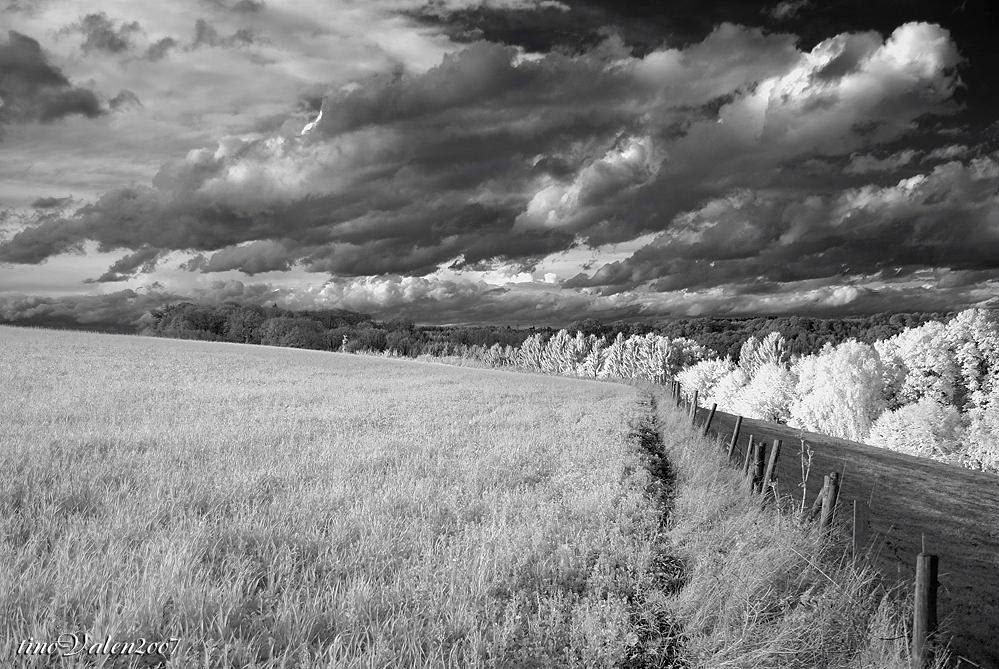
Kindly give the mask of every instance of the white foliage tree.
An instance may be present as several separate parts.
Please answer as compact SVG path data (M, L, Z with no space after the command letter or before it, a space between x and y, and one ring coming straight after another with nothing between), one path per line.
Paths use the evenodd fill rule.
M559 375L575 373L575 360L572 354L573 338L564 328L551 336L544 347L540 364L540 371L546 374Z
M681 337L669 341L669 360L667 364L667 376L672 377L679 373L683 368L714 357L712 351L692 339Z
M795 366L797 374L796 394L798 398L790 408L790 425L838 437L861 441L866 437L871 425L885 406L882 391L883 370L878 354L872 346L853 340L849 340L834 347L827 343L818 354L802 357Z
M740 413L742 391L751 380L740 366L736 366L718 380L709 399L723 409L735 413Z
M516 364L529 370L536 371L541 371L545 349L545 345L540 334L535 334L526 338L522 343L518 350L516 358Z
M971 410L985 407L999 376L999 322L994 311L982 309L971 309L960 312L947 324L945 337L954 355L959 372L954 396L955 402L959 407Z
M867 441L871 444L899 452L946 461L953 461L960 448L963 430L960 412L954 406L943 404L931 396L924 396L915 402L885 412L872 424Z
M882 361L886 400L890 409L913 403L927 396L944 403L953 403L959 370L956 357L950 346L947 334L947 326L937 321L930 321L918 327L908 328L890 339L879 341L874 344Z
M597 378L599 374L604 358L605 352L607 345L606 339L593 337L592 343L588 352L577 368L577 374L582 377L591 378Z
M678 373L676 377L684 391L689 394L696 392L706 401L714 396L716 387L719 381L735 369L735 364L729 359L722 360L718 359L706 359L689 366ZM719 406L725 407L719 401Z
M797 379L793 371L775 359L771 359L759 365L751 379L735 391L728 399L733 411L746 417L776 422L786 423L790 418L790 412L796 396Z
M626 378L623 373L625 366L625 339L623 333L619 332L613 341L605 350L601 367L598 373L598 378Z
M999 383L993 388L984 407L971 411L969 425L966 434L966 446L961 455L961 463L966 467L999 473Z
M753 336L749 337L740 349L739 364L750 378L754 377L759 369L767 364L780 365L787 359L787 346L784 337L777 332L771 332L761 340Z

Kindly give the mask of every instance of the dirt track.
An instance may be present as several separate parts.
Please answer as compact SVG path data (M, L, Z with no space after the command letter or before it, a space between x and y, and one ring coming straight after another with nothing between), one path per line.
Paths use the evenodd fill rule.
M838 513L847 513L852 522L854 501L858 504L858 544L873 545L878 566L885 577L912 580L916 558L925 536L926 551L940 556L939 612L942 624L953 634L953 651L983 667L999 669L999 477L773 423L744 418L735 456L741 465L749 435L772 444L774 439L782 439L778 484L780 492L801 499L801 463L802 441L812 449L812 466L806 481L809 506L822 485L823 474L838 470L843 478ZM736 421L733 415L717 411L710 431L728 443ZM701 425L707 418L708 410L698 409L697 422ZM977 665L962 661L961 668Z

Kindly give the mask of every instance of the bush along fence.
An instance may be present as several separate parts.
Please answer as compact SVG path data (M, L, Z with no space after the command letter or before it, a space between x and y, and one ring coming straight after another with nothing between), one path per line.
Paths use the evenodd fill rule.
M924 550L917 555L914 589L914 604L911 645L911 669L924 669L933 663L933 643L937 628L937 599L939 559L937 555L927 554ZM746 450L739 466L745 479L748 494L766 503L777 502L777 466L781 453L782 441L776 438L768 449L765 441L756 440L751 433L746 441ZM841 473L834 471L824 476L823 485L808 512L802 515L809 522L817 522L822 533L832 532L839 498ZM698 396L696 390L691 397L684 393L679 382L674 380L668 384L671 396L677 407L684 410L693 427L701 427L701 434L707 437L718 406L713 403L702 426L697 424ZM725 448L728 460L732 464L741 434L743 417L737 416L732 433ZM854 501L853 514L853 544L856 551L858 511Z

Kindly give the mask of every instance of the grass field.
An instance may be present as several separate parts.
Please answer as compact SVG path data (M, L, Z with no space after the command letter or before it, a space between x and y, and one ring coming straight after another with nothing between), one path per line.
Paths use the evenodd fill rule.
M0 327L0 663L4 666L122 666L81 656L59 661L15 655L23 641L53 642L65 633L88 634L86 644L176 640L166 667L681 667L685 669L907 668L907 607L866 563L852 560L841 536L823 536L785 505L761 507L715 447L657 389L391 359L277 348Z
M0 635L0 655L9 661L21 640L55 641L60 633L85 632L96 640L180 639L168 666L613 666L635 653L638 592L650 593L647 576L662 512L648 499L649 480L628 434L639 392L627 386L297 350L3 327L0 331Z

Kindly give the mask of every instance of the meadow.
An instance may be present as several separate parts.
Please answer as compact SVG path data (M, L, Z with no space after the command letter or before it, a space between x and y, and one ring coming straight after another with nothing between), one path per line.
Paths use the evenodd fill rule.
M11 662L20 640L53 641L63 632L87 633L94 640L180 639L166 666L270 667L493 666L614 666L636 654L639 592L645 592L663 512L649 499L650 481L630 433L640 393L629 386L290 349L0 327L0 638L0 655ZM42 658L19 658L25 666L51 666Z
M825 536L786 506L760 505L718 448L673 407L664 389L377 357L222 343L0 327L0 657L13 666L126 666L118 657L51 658L16 654L23 641L52 642L64 633L88 634L88 642L178 641L142 667L643 667L726 668L908 667L907 598L854 553L843 532ZM947 667L946 652L931 665Z

